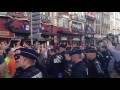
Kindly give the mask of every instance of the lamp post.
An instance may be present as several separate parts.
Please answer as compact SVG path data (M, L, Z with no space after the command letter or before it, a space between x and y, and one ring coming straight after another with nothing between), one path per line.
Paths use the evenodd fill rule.
M33 33L32 22L32 12L30 13L30 17L31 21L30 19L31 27L31 43L33 46Z

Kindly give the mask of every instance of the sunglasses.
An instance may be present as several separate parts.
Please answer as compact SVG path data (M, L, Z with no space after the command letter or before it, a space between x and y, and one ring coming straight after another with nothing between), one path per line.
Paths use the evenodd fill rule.
M20 59L20 55L16 55L14 56L15 60L16 60Z

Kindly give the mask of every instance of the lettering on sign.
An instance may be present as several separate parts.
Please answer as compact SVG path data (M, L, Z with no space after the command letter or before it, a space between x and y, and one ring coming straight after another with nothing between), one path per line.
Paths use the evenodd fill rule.
M61 37L61 40L67 40L67 37Z
M73 38L73 41L80 41L80 39L78 38Z
M0 36L9 36L9 32L7 31L0 31Z

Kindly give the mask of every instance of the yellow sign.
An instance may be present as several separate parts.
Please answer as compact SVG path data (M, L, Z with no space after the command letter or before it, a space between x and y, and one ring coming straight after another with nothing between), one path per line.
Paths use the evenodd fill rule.
M9 36L9 32L7 31L0 31L0 36Z

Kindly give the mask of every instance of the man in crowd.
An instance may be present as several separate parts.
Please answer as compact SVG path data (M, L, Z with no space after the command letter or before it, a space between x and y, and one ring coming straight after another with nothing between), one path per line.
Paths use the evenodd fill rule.
M8 73L8 68L3 56L3 50L0 46L0 78L5 78L7 73Z
M16 68L20 68L24 69L20 72L15 74L14 77L15 78L42 78L42 74L40 70L36 68L35 68L34 64L35 65L37 58L39 55L38 53L31 49L24 48L20 48L16 50L15 53L15 57L14 55L16 62L15 60Z
M120 63L119 65L120 61L120 45L117 45L116 49L115 46L113 46L111 41L109 40L104 40L104 44L106 45L108 50L109 50L113 57L114 58L110 61L109 65L109 69L110 68L112 69L108 71L110 71L110 77L113 78L120 78ZM116 64L118 64L117 66L116 68Z
M62 63L60 59L58 58L56 53L56 49L51 49L50 52L50 56L52 57L48 58L47 63L47 68L48 78L59 78L58 74L59 75L60 72L61 74L61 70L62 66L61 68L62 64Z
M6 51L6 56L5 60L7 65L8 65L8 70L9 72L6 76L6 78L12 78L14 75L16 71L15 63L14 54L14 50L11 48L7 48Z
M66 46L67 45L61 44L59 47L59 54L58 58L60 58L61 62L61 73L59 75L61 78L63 73L64 73L65 65L67 61L65 59Z
M72 63L71 52L69 51L68 50L65 54L65 60L67 61L65 65L65 69L63 74L63 78L70 78L72 71L72 69L74 65L73 61Z
M85 57L81 50L75 50L77 51L73 51L71 54L72 58L72 60L75 64L73 68L72 69L71 78L86 78L87 76L87 68L85 62L83 60Z
M91 48L87 48L86 50L86 54L88 61L89 61L87 66L88 68L88 78L103 78L104 77L104 73L101 66L100 62L96 59L96 50L95 49L90 47Z

